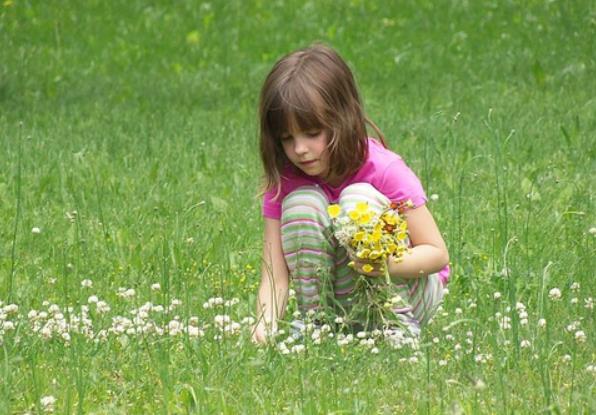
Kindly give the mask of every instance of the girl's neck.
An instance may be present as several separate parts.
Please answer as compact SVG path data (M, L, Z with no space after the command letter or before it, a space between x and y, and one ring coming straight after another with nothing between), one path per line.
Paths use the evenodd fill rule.
M329 175L323 178L320 178L321 181L330 186L335 188L340 187L343 182L343 178L332 174Z

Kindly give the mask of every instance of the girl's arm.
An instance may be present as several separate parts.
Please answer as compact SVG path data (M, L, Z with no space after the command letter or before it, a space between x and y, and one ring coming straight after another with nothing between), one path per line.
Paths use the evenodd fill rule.
M281 238L280 221L269 218L265 218L264 223L264 238L261 281L257 296L256 312L257 314L257 322L254 329L253 340L260 343L266 342L268 334L277 329L277 320L283 318L287 303L289 279L287 266L285 261L281 244Z
M440 271L443 267L449 263L449 255L444 241L430 211L429 211L425 205L406 211L406 218L409 231L410 240L412 247L409 253L405 254L401 262L396 262L392 259L388 260L389 273L392 277L396 277L409 279L428 275ZM383 271L378 264L370 263L374 267L373 271L367 273L362 270L362 266L367 262L355 259L354 267L359 273L370 276L384 276Z

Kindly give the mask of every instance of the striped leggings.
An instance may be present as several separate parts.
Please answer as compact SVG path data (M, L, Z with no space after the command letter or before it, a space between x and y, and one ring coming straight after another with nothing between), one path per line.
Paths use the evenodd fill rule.
M328 200L323 191L315 186L303 186L288 194L282 202L281 230L283 251L296 294L299 310L303 312L318 308L324 304L331 305L337 310L350 310L351 296L358 274L348 264L350 259L345 249L339 245L333 234L332 224L327 212ZM407 307L393 310L397 318L409 326L413 333L418 334L421 326L431 318L443 297L443 284L438 273L413 279L401 279L393 278L395 294L399 295L408 303ZM368 183L356 183L345 188L340 194L339 203L343 211L353 209L357 202L367 202L371 210L378 213L389 207L390 200Z

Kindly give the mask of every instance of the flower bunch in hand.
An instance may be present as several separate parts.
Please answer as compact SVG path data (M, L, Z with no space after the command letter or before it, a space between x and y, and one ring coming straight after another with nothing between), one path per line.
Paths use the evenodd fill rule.
M388 267L388 260L397 262L401 261L409 246L407 223L402 213L413 204L409 201L402 204L392 204L381 212L374 212L366 202L358 202L353 209L343 210L340 205L335 204L328 206L328 213L332 221L334 230L333 234L341 246L345 248L353 261L348 265L353 266L355 262L362 263L361 269L363 274L356 283L354 295L357 299L353 310L359 313L365 313L366 322L378 325L379 322L384 326L392 325L392 309L406 306L403 302L403 297L395 294ZM384 280L367 277L366 275L384 275Z

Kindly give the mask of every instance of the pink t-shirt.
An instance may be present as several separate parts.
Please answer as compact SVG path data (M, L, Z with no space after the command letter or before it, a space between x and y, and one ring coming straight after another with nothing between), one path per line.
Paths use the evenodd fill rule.
M399 155L387 149L374 139L369 138L367 159L358 171L337 187L333 187L316 177L308 176L292 165L288 165L283 172L281 183L281 190L279 196L275 199L276 189L270 190L264 194L262 211L263 216L275 219L281 219L281 205L284 198L296 188L307 185L316 185L326 193L330 203L336 203L342 190L353 183L369 183L393 202L404 202L410 199L415 207L425 204L427 200L426 195L418 178L402 159Z
M385 147L375 139L369 138L367 159L358 171L338 187L333 187L316 177L308 176L291 164L286 167L282 175L280 194L275 198L277 189L271 189L264 194L262 210L263 216L274 219L280 219L282 201L291 192L299 187L307 185L317 185L327 196L330 203L337 203L341 192L346 187L355 183L369 183L393 202L404 202L410 200L416 208L426 203L427 198L420 181L413 171L409 168L400 156ZM446 283L450 272L448 265L439 272L442 283Z

